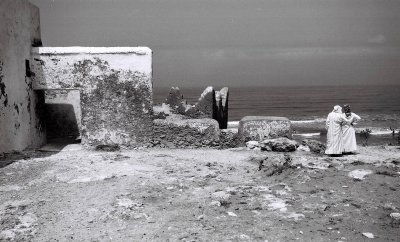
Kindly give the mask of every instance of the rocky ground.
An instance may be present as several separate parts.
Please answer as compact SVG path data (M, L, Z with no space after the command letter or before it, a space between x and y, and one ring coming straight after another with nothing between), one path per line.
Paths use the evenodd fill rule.
M70 145L60 152L28 152L6 155L0 163L0 240L31 241L232 241L400 241L400 221L396 216L400 209L400 147L360 147L360 154L334 158L303 151L283 153L241 149L218 150L214 149L148 149L112 152L98 152L82 150L79 145Z

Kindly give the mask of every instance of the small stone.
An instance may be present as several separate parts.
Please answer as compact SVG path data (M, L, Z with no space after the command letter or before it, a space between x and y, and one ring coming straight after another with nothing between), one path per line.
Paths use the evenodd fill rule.
M231 212L227 212L229 216L237 217L237 215L235 213Z
M390 216L392 219L396 220L400 220L400 213L391 213Z
M371 233L369 232L365 232L363 233L362 234L362 235L368 238L373 239L374 237L375 236Z
M250 141L246 142L246 144L247 148L252 149L259 147L259 142L255 141Z
M348 176L356 180L364 180L366 176L373 173L371 170L355 169L357 170L354 170L348 173Z
M219 191L214 193L213 194L212 196L219 201L225 201L229 200L230 196L231 196L230 194L223 191Z
M209 204L212 206L216 206L220 207L221 205L222 204L218 201L213 201Z
M309 147L304 145L300 145L297 149L299 151L301 151L310 152L310 148Z

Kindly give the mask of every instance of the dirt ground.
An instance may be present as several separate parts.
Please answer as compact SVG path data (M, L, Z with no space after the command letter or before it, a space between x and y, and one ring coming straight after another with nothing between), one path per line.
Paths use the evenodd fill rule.
M400 147L360 147L360 154L334 158L303 151L298 151L288 154L247 150L243 148L226 150L204 149L143 149L113 152L97 152L84 150L78 145L70 145L60 152L26 152L2 157L0 172L0 240L29 241L297 241L400 241L400 221L390 217L391 213L400 212ZM362 233L372 233L374 238L370 239Z

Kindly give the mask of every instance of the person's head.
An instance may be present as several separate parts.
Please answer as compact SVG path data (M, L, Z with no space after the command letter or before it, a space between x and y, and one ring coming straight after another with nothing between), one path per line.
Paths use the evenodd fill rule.
M344 113L345 111L346 116L350 116L351 114L351 110L350 105L346 104L343 106Z
M333 111L333 112L338 113L342 113L342 109L339 105L335 105Z

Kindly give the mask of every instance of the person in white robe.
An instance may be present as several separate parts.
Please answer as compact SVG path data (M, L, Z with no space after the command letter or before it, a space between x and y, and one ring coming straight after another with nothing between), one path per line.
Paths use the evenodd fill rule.
M345 118L350 119L353 121L350 123L346 123L342 126L343 140L343 153L355 153L357 150L356 138L355 133L354 124L355 126L357 121L361 120L360 116L356 114L351 112L350 106L346 104L343 107Z
M351 120L347 119L342 113L342 108L338 105L336 105L333 110L328 116L326 121L327 139L327 144L325 152L325 154L332 155L341 155L343 151L343 140L342 125L346 123L351 123Z

